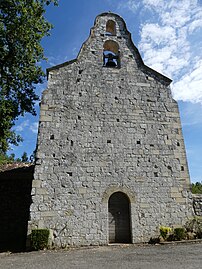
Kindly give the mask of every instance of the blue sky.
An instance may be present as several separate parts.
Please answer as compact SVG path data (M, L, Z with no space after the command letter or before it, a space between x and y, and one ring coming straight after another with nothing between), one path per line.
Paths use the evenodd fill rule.
M171 87L174 99L178 101L185 143L190 174L192 182L198 181L202 181L202 74L202 0L111 0L76 0L72 1L64 0L59 0L59 7L49 6L47 9L46 17L54 26L50 36L43 39L42 44L48 61L40 63L44 69L69 60L76 58L82 44L86 40L89 35L90 29L93 26L95 17L102 12L110 11L119 14L125 20L128 29L132 34L133 41L139 50L145 64L162 73L173 80ZM12 153L15 153L16 157L20 157L25 150L30 155L35 148L38 124L39 110L39 105L37 102L36 107L38 115L34 117L28 114L21 118L16 123L15 130L24 137L24 142L17 147L13 147ZM46 87L46 82L42 85L38 85L36 90L40 97L42 92Z

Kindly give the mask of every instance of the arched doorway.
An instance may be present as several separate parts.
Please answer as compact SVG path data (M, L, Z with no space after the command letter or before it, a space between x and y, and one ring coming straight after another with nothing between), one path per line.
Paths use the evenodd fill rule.
M110 197L108 203L108 210L109 230L109 243L131 243L131 239L130 210L130 203L128 198L127 195L121 192L114 192Z

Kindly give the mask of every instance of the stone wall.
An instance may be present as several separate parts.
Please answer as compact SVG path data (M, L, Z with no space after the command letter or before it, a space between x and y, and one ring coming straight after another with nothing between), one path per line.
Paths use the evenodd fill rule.
M194 211L196 216L202 216L202 194L193 194L193 205Z
M31 191L33 175L33 170L34 166L28 166L30 167L25 167L8 170L9 171L0 172L0 234L0 251L21 251L25 250L26 244L27 230L31 200Z
M33 203L31 207L31 218L29 229L36 228L47 228L53 231L53 243L58 246L65 245L73 245L108 244L109 240L108 231L108 202L111 195L115 192L121 191L126 194L130 202L131 226L132 243L147 241L158 234L160 225L169 226L183 224L193 213L188 168L177 103L172 98L169 85L171 80L144 65L137 49L131 41L131 37L122 18L112 13L100 14L96 19L89 38L83 45L77 58L71 61L49 69L48 74L48 88L44 91L41 105L36 164L32 192L33 196ZM120 68L109 68L103 67L103 46L107 40L115 41L120 49ZM116 36L110 36L106 34L106 24L108 20L113 20L116 25Z

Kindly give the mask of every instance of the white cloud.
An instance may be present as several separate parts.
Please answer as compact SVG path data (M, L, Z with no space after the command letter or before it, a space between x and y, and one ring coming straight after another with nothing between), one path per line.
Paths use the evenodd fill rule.
M143 0L144 8L151 13L148 20L142 24L140 33L141 37L139 48L146 64L158 71L172 78L173 80L172 91L175 99L179 100L202 103L202 61L200 57L202 56L202 43L199 31L202 31L202 8L197 0L187 0L179 1L173 0L169 1L157 0ZM131 6L131 1L128 1L129 9Z
M202 13L201 15L201 19L198 19L190 23L189 28L190 29L188 29L190 33L192 33L199 28L201 28L202 22Z
M160 7L162 7L164 5L164 1L162 0L143 0L143 4L147 6Z
M162 27L160 25L156 24L147 23L142 27L141 36L142 40L146 40L145 41L154 43L158 45L165 45L168 41L172 39L176 39L176 34L174 28L170 26L166 26Z
M29 120L26 120L24 121L20 124L16 126L15 125L15 129L17 132L21 132L24 131L25 127L27 127L29 124Z
M118 10L127 9L134 13L141 21L140 32L140 40L138 46L138 48L146 65L167 76L173 80L171 87L174 97L178 102L179 100L202 104L202 99L201 95L202 87L201 79L202 75L201 69L202 49L202 9L201 0L125 0L118 4Z
M126 3L124 0L124 3L119 3L118 8L119 10L125 8L126 8L132 11L132 12L136 12L139 7L141 3L141 0L135 0L137 1L132 0L128 0Z
M34 122L30 124L30 121L28 120L23 121L21 124L20 124L16 126L15 127L15 131L19 132L23 132L24 131L26 127L28 127L30 131L31 130L33 133L37 133L38 131L38 122Z
M172 90L174 98L177 100L189 101L194 103L198 102L202 103L202 60L200 60L200 61L196 63L194 67L192 68L191 72L182 77L181 79L172 85Z
M141 40L139 44L140 51L143 53L143 57L146 64L160 72L172 77L176 74L176 71L188 66L190 55L190 48L188 43L186 40L185 35L183 31L176 32L175 28L167 25L163 26L156 24L147 23L142 26L141 35Z
M138 16L142 23L140 29L140 40L138 47L145 63L147 65L159 72L169 77L173 80L172 89L173 95L176 100L181 100L196 103L202 103L202 96L201 98L202 86L201 80L202 74L201 66L202 52L202 6L200 0L126 0L121 2L118 6L119 9L127 9L134 13L134 16Z
M51 55L47 56L48 60L47 62L48 62L49 67L55 66L64 62L64 57L66 56L55 54L57 55L52 56L54 55Z
M33 133L37 134L38 132L38 122L33 122L30 126L30 128L29 128Z
M51 56L46 57L48 58L48 61L47 61L49 65L50 66L54 66L60 63L60 62L58 58L59 57Z
M70 54L66 54L66 53L61 55L59 54L51 55L47 56L48 59L47 63L48 61L48 67L56 66L57 65L63 63L67 61L72 60L72 58L76 58L78 54L79 50L79 48L77 47L73 47L70 51L71 52Z

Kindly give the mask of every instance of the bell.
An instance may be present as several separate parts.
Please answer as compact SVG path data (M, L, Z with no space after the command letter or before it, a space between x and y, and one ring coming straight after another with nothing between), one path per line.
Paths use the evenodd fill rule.
M114 59L108 59L107 63L106 64L107 67L116 67L116 63L112 60Z
M106 58L107 58L106 68L107 67L116 67L117 65L114 61L115 58L113 54L111 53L109 53Z

